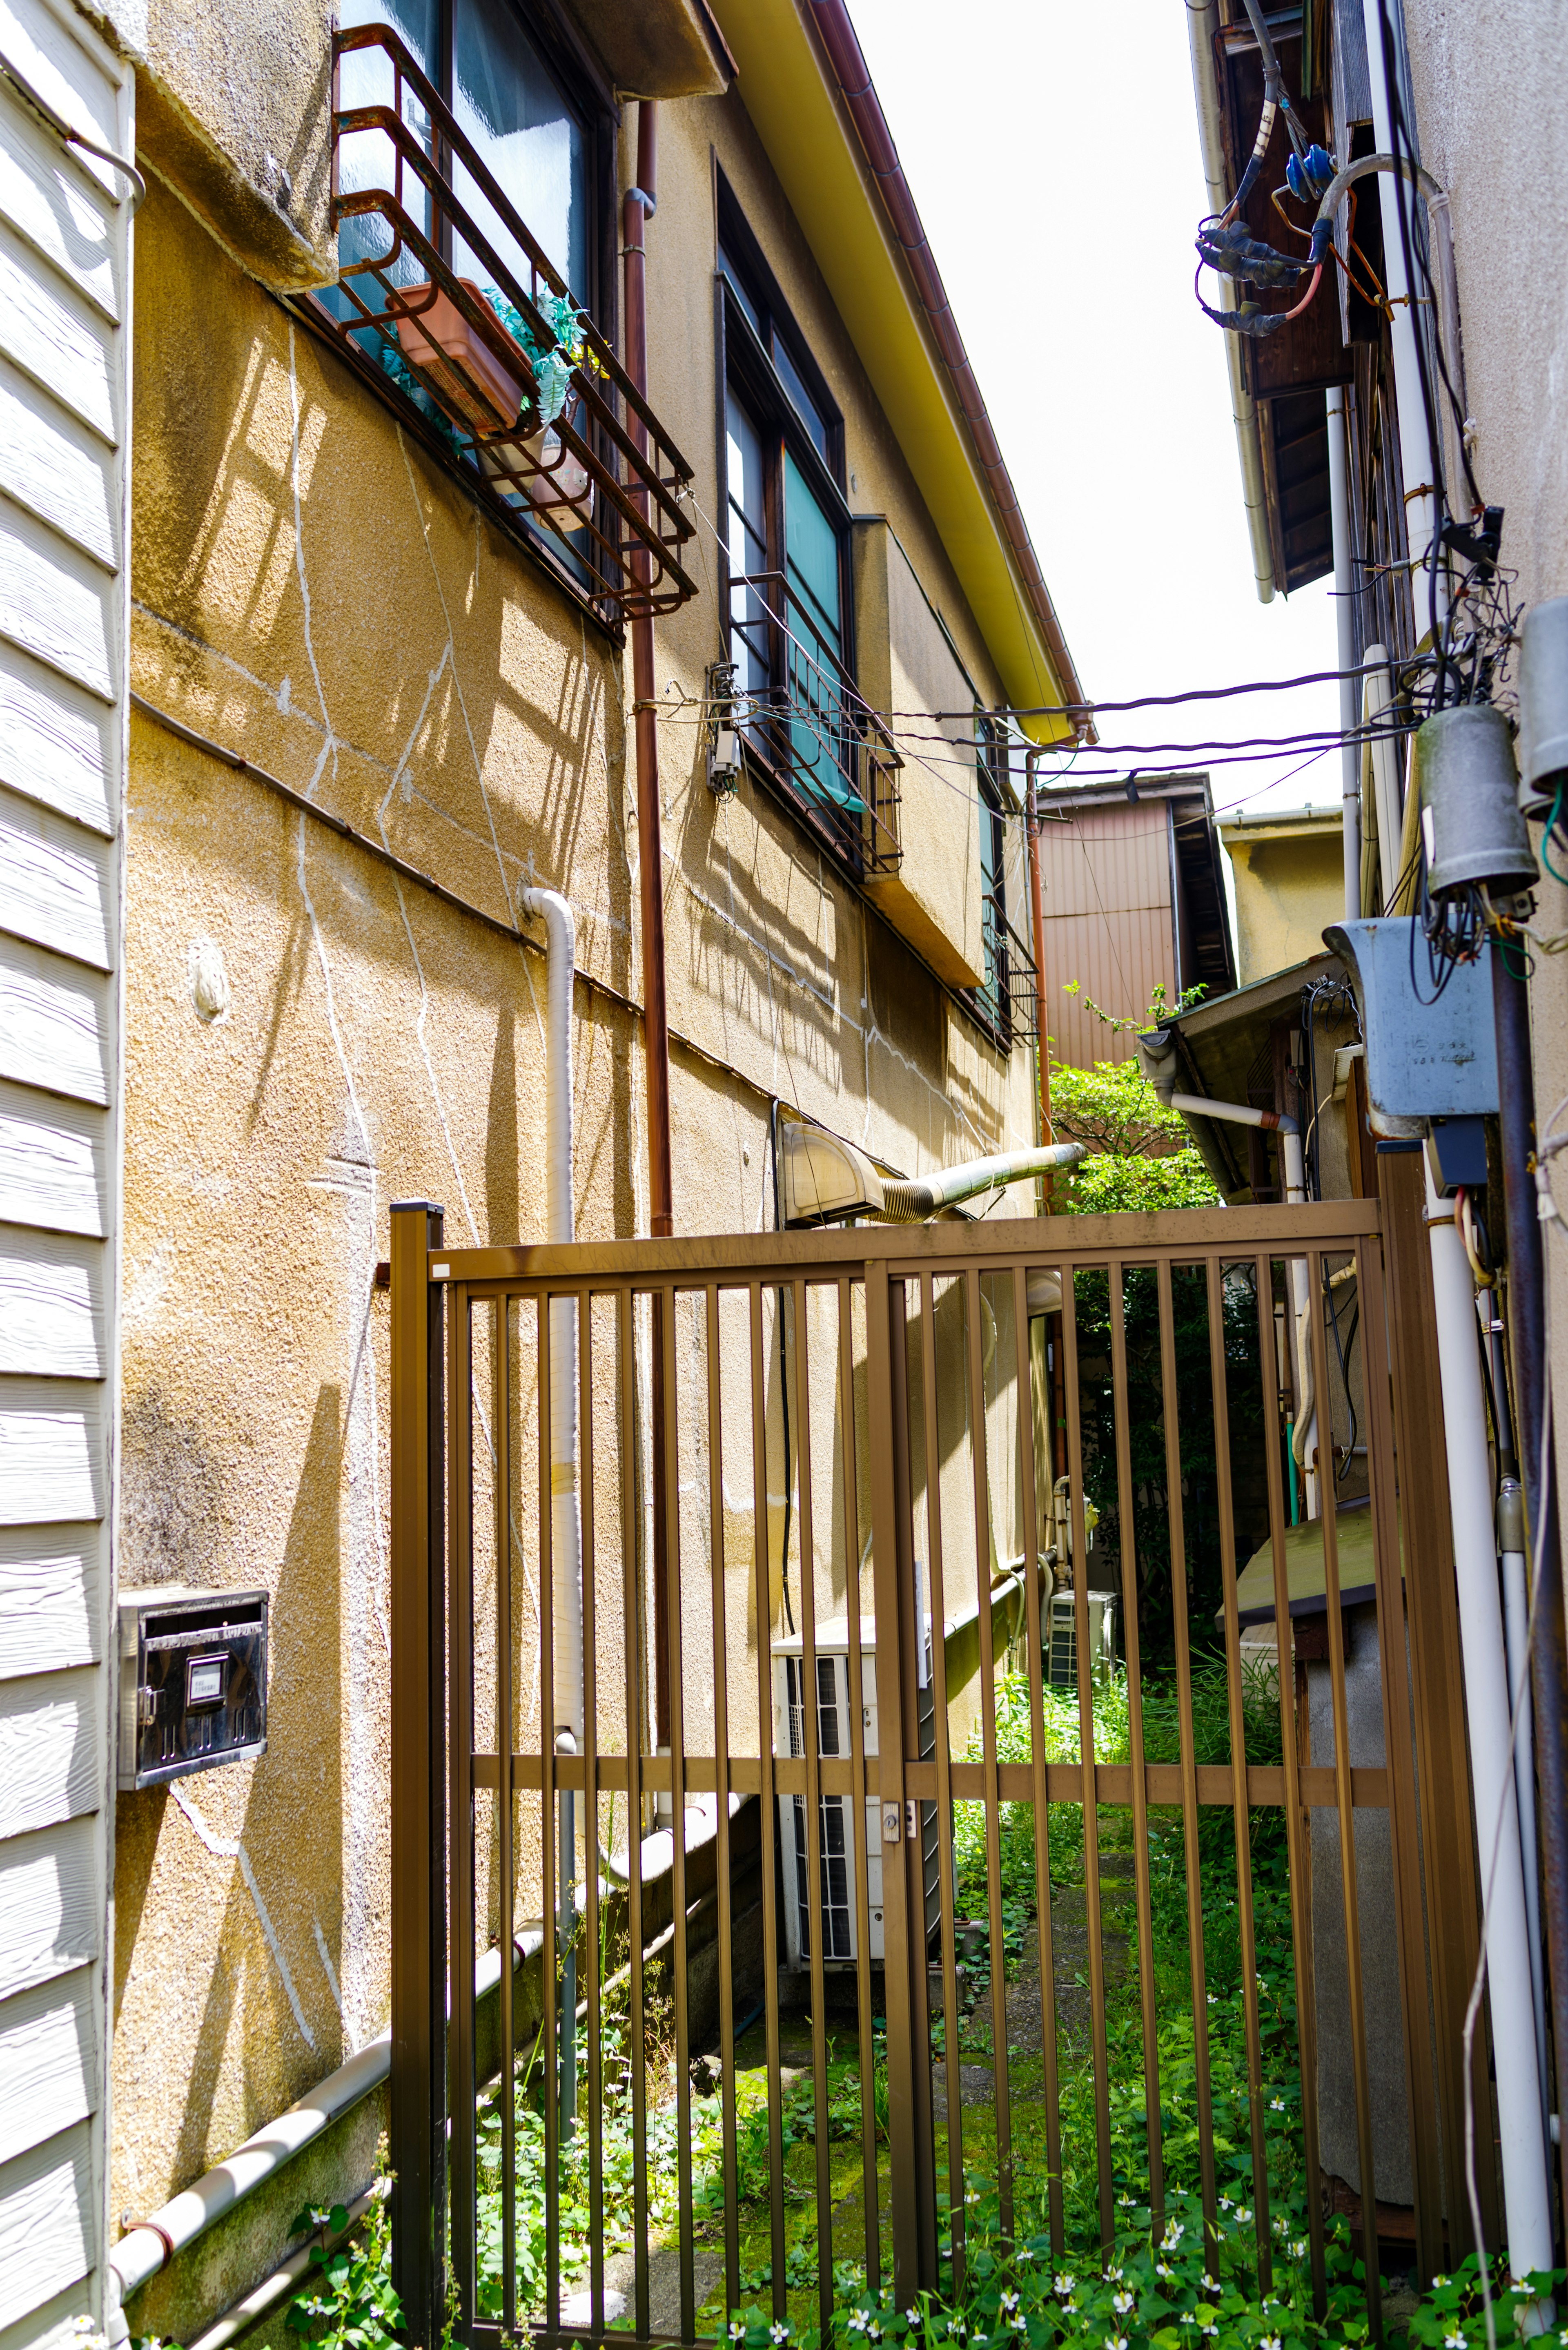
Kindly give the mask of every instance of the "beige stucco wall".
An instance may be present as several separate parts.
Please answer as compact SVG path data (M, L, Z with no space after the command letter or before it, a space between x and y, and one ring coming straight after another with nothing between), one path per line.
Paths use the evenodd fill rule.
M1344 913L1343 849L1340 819L1333 816L1220 826L1220 838L1230 857L1234 879L1239 985L1243 986L1323 951L1322 930Z
M112 2210L153 2209L380 2029L388 2012L387 1298L371 1286L393 1197L441 1199L453 1243L544 1235L543 961L411 887L258 786L139 716L133 724L129 830L122 1582L266 1585L273 1596L271 1717L266 1757L119 1804ZM576 913L578 967L639 1002L635 820L625 660L309 332L238 268L186 203L156 178L137 224L133 685L149 702L270 770L504 921L530 881L565 890ZM696 726L685 714L659 723L670 1021L733 1074L677 1047L671 1074L677 1230L762 1230L773 1222L767 1100L779 1094L909 1171L1034 1139L1028 1056L1002 1056L779 808L750 785L726 806L707 792ZM997 683L927 518L734 99L665 109L659 209L649 245L652 400L695 464L697 506L717 511L711 145L717 145L846 414L853 499L889 515L985 693ZM647 1229L644 1079L637 1021L579 987L576 1016L578 1233L591 1239ZM723 1558L738 1735L756 1716L749 1411L740 1382L725 1392ZM835 1312L812 1305L799 1376L811 1399L818 1604L841 1610L857 1516L835 1501ZM711 1703L708 1428L697 1399L681 1420L682 1600L693 1744ZM696 693L718 645L715 546L707 524L691 562L706 592L657 630L656 676ZM613 1647L619 1565L613 1376L597 1389L605 1646ZM131 2307L132 2327L189 2337L216 2291L189 2257ZM769 1528L780 1541L785 1486L775 1349L769 1348ZM1017 1509L1003 1431L997 1435L998 1542L1011 1548ZM961 1570L968 1477L960 1445L945 1475ZM515 1457L536 1461L534 1387L519 1374ZM702 1332L684 1307L678 1334L691 1397ZM209 1018L195 1001L198 963L208 999L220 967L228 1005ZM525 1589L514 1620L525 1645L537 1623ZM494 1657L481 1652L479 1705L491 1702ZM519 1727L538 1700L520 1672Z

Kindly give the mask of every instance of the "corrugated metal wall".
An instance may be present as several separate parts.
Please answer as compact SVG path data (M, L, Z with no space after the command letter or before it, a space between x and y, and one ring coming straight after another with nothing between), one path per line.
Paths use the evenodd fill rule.
M119 174L68 148L0 80L0 2350L59 2339L78 2313L101 2317L106 2106L106 1930L112 1794L110 1508L119 1195L120 835L125 742L130 208ZM0 0L0 52L62 119L118 154L134 151L133 80L67 0Z
M1046 1003L1054 1058L1077 1067L1127 1057L1133 1050L1130 1035L1116 1033L1088 1009L1089 1000L1121 1019L1141 1018L1157 983L1174 990L1168 814L1163 800L1054 812L1063 820L1044 822L1041 830Z

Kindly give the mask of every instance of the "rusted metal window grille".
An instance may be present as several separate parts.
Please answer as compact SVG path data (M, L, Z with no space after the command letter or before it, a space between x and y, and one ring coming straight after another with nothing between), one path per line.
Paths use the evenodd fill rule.
M1480 1934L1444 1500L1435 1478L1419 1197L1388 1206L1407 1163L1389 1160L1384 1200L1130 1217L450 1252L426 1242L426 1210L393 1216L394 1980L392 2157L400 2179L449 2145L450 2235L439 2224L440 2162L399 2243L416 2344L441 2331L449 2255L456 2339L715 2336L739 2305L829 2325L846 2272L865 2293L961 2292L976 2243L1048 2236L1054 2260L1097 2265L1122 2229L1186 2214L1206 2249L1272 2292L1293 2267L1323 2305L1335 2211L1361 2231L1370 2320L1379 2324L1377 2235L1404 2230L1426 2277L1465 2257L1463 2013ZM1314 1300L1348 1267L1360 1310L1355 1404L1366 1450L1346 1479L1305 1472L1314 1523L1290 1527L1273 1321L1293 1256ZM1118 1659L1056 1694L1048 1557L1059 1477L1077 1563L1096 1506L1096 1573L1117 1598ZM574 1737L553 1548L563 1492L579 1505L584 1682ZM575 1305L578 1460L552 1462L550 1301ZM1349 1401L1322 1305L1303 1320L1324 1450ZM663 1444L668 1612L649 1596L651 1442ZM1156 1967L1156 1880L1186 1913L1179 1976ZM447 1956L451 2026L443 2033L420 1955L431 1930ZM1241 1616L1274 1625L1278 1670L1242 1666ZM1061 1284L1051 1330L1032 1331L1028 1294L1043 1272ZM1483 2220L1497 2242L1494 2149L1477 2135ZM1075 1660L1093 1651L1084 1572L1070 1595ZM575 1806L580 1887L562 1888L561 1833ZM1306 1543L1322 1612L1291 1613ZM426 1667L418 1628L441 1619L444 1547L444 1658ZM691 2060L711 2046L713 2091L699 2106ZM650 1642L667 1622L665 1711ZM791 1903L805 1912L794 1970L785 1927ZM1489 2115L1483 2032L1470 2086ZM775 1316L788 1309L799 1344L781 1357ZM646 1410L656 1340L664 1407ZM786 1581L795 1626L777 1671ZM431 1842L448 1882L430 1909Z
M400 36L388 25L365 25L334 34L333 225L356 221L365 256L346 259L332 297L313 303L313 314L384 390L393 385L423 414L472 479L472 488L512 526L521 526L608 623L677 608L697 593L680 556L695 527L682 504L692 472L591 320L581 327L585 358L571 372L564 411L545 425L535 367L508 322L508 311L545 360L557 342L540 304L564 300L582 307ZM385 57L390 100L345 108L337 86L340 61L351 52L377 52ZM386 185L349 185L361 172L341 167L355 140L386 167ZM460 171L499 229L491 232L462 203L452 185ZM481 277L459 274L452 254L465 255Z
M869 707L814 615L783 570L770 570L731 577L732 634L741 675L753 681L740 702L745 736L768 768L784 781L850 868L867 877L895 873L902 863L898 778L902 763L882 718Z

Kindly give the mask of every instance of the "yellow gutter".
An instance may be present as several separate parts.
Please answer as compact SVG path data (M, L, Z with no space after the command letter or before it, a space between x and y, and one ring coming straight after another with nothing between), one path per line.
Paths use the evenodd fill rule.
M737 87L927 504L1012 704L1062 702L1066 696L1002 531L942 364L930 341L855 130L842 116L795 0L709 0L738 68ZM1033 740L1044 743L1070 738L1073 730L1062 720L1023 721Z

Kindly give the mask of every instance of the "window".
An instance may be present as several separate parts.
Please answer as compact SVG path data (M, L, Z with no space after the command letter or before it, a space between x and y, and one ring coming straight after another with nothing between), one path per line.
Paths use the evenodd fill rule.
M730 610L730 654L743 702L746 741L775 785L840 858L858 870L863 860L867 808L859 788L860 743L853 700L847 512L841 492L842 424L772 280L722 186L719 326L724 377L723 436Z
M596 226L601 205L597 165L603 127L592 91L569 90L571 61L549 37L547 19L527 25L511 0L343 0L342 26L387 23L400 35L576 298L592 311L597 286ZM452 192L498 255L526 284L531 268L459 157L452 162ZM388 185L393 150L385 136L367 131L345 143L339 172L345 190ZM372 50L350 52L341 61L340 102L347 107L389 102L391 80L384 57ZM346 221L340 232L340 258L358 261L385 244L385 225L373 215ZM483 280L489 273L480 256L454 236L450 258L458 274ZM416 255L400 255L391 273L400 282L413 283L425 274ZM422 119L410 124L428 140L430 127Z
M981 988L973 992L972 1002L1005 1041L1011 1042L1012 1001L1005 867L1005 800L1001 778L1007 772L1008 748L1002 731L991 720L977 713L976 724L982 931L984 974Z

